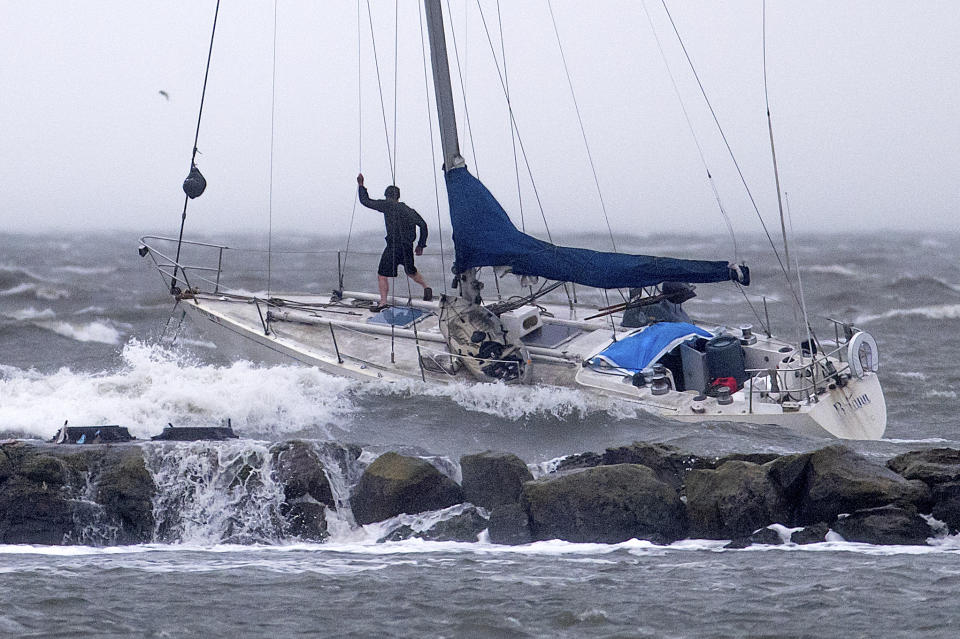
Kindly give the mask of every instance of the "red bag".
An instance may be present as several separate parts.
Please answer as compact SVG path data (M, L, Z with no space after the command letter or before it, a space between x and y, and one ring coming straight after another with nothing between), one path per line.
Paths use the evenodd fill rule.
M711 383L711 388L715 389L721 386L725 386L729 388L731 394L736 393L738 389L737 380L733 377L722 377L714 379Z

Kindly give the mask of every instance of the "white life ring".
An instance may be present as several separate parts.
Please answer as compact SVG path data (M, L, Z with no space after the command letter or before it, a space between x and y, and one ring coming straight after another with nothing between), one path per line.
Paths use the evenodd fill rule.
M874 338L868 332L858 331L853 336L848 343L847 358L851 372L856 378L862 379L867 371L877 372L879 368L879 353L877 344Z

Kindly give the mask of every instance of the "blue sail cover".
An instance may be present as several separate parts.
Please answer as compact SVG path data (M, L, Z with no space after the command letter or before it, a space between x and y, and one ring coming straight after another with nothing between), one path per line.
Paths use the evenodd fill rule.
M445 176L454 236L457 273L470 268L486 266L509 266L514 274L544 277L551 280L573 282L597 288L622 288L651 286L667 281L698 283L730 281L730 274L727 261L706 261L623 254L557 246L522 233L515 227L502 207L482 183L464 167L447 171Z

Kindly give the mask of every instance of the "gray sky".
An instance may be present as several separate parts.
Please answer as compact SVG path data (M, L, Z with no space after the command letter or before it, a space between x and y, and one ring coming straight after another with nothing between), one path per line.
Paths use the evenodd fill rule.
M92 0L0 0L0 223L4 230L95 229L177 232L215 0L148 2ZM956 60L960 5L956 0L767 1L767 57L770 96L782 183L789 195L795 228L835 231L879 227L959 230L960 66ZM593 2L554 0L555 15L614 232L694 229L727 233L640 0ZM358 114L357 2L279 0L273 170L273 228L346 234L360 163L373 193L380 194L390 178L365 1L360 32L362 114ZM187 231L267 230L269 203L274 2L223 1L221 8L197 160L209 183L207 193L189 207ZM606 231L545 0L501 2L510 95L548 221L553 229ZM770 229L778 226L763 99L760 0L713 2L667 0L670 10ZM520 215L507 110L475 0L450 0L476 153L468 137L449 27L448 34L464 156L519 225ZM402 0L399 13L397 180L405 199L435 226L434 178L439 160L431 161L418 16L421 2ZM658 1L646 0L724 204L738 233L761 230ZM393 129L394 2L371 0L390 133ZM522 164L523 215L529 231L542 237L543 224ZM481 0L499 57L496 1ZM382 225L378 215L358 208L357 230L373 230Z

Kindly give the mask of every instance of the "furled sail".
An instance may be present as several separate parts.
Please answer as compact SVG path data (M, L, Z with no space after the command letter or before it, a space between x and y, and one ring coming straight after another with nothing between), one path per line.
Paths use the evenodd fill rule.
M700 283L727 281L731 279L731 271L726 261L703 261L594 251L585 249L556 246L523 233L515 227L502 207L484 185L463 166L447 171L445 176L453 229L457 273L469 268L487 266L507 266L517 275L537 276L552 280L572 282L598 288L624 288L650 286L669 281Z

